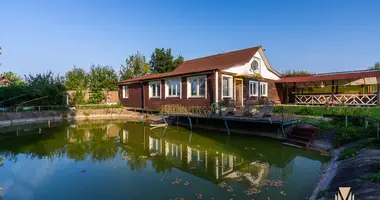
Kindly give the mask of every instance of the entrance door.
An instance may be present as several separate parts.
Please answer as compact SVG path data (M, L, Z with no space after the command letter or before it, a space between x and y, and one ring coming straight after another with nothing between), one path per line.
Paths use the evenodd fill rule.
M242 106L243 104L243 80L241 79L235 79L235 98L237 105L238 105Z

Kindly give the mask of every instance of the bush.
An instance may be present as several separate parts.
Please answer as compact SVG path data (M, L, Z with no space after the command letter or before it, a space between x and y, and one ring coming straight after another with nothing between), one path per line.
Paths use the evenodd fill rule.
M353 157L357 155L359 149L355 147L349 147L351 148L346 148L341 152L339 156L339 160L342 160L347 159Z
M44 74L30 75L26 78L27 85L14 85L7 87L0 87L0 101L4 102L0 105L4 107L8 107L15 106L21 104L24 106L31 105L37 106L42 105L64 105L66 101L66 97L65 88L63 84L63 78L59 76L54 76L53 73L49 72Z
M102 102L104 100L106 100L106 95L101 91L99 92L97 92L90 94L89 98L87 103L92 104L98 104Z
M78 90L74 92L70 95L71 99L70 103L73 105L81 105L85 104L85 95L84 91L80 90Z

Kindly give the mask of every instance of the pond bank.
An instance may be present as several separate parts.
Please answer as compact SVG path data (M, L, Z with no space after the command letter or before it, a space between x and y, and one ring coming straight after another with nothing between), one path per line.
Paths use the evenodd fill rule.
M0 112L0 127L15 125L18 125L34 123L38 123L50 121L54 122L67 120L69 121L93 119L123 119L127 120L131 122L141 121L145 118L141 113L130 111L125 108L110 108L106 109L91 109L63 111L40 111L18 112Z
M351 190L355 196L360 199L379 199L380 195L380 185L374 182L363 180L362 177L379 171L380 155L380 150L371 148L365 148L357 151L357 155L344 160L340 160L339 157L346 148L353 148L363 141L358 141L332 151L332 158L323 171L320 179L310 199L311 200L319 200L334 199L334 195L338 192L338 187L351 187Z

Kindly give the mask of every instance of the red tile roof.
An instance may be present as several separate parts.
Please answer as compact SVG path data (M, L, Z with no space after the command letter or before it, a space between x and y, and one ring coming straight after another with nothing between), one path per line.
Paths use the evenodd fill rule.
M174 71L165 73L157 74L151 74L137 77L119 82L124 83L153 79L161 78L180 75L218 70L221 70L236 66L242 65L249 62L249 61L254 55L262 46L257 46L250 48L229 52L223 53L205 57L195 59L191 60L185 61L178 67Z
M337 80L352 79L356 79L370 77L380 77L380 70L365 70L363 71L357 71L339 72L333 73L319 74L306 76L302 76L284 77L276 81L276 82L281 83L285 83L306 82L322 81L333 80Z

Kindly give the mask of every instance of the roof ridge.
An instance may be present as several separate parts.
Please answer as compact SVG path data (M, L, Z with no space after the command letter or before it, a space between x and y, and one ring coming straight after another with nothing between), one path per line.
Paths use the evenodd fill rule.
M329 72L323 73L313 74L314 76L325 75L343 74L346 73L356 73L369 72L373 72L380 71L380 70L373 70L367 69L365 70L355 70L345 71L333 72Z
M215 54L207 56L202 57L189 60L185 60L184 62L188 62L197 60L201 59L208 58L220 55L231 53L233 53L246 50L251 49L257 48L261 48L263 46L259 45L257 46L251 47L243 49L236 50L222 53Z

